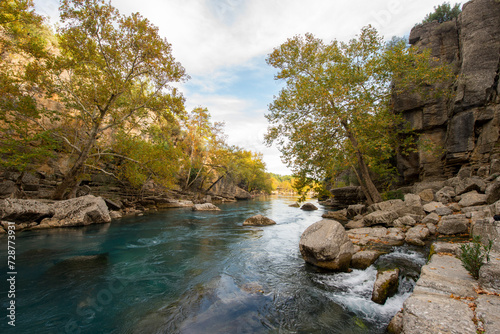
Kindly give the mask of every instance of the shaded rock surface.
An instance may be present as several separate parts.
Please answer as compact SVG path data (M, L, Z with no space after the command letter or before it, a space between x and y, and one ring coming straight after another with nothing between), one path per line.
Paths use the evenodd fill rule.
M397 292L399 280L399 274L401 270L397 269L381 271L377 272L376 282L375 280L372 296L372 301L379 304L384 304L388 298L392 296Z
M470 177L470 170L481 170L481 175L492 169L490 163L497 159L500 149L497 143L500 137L498 130L500 126L500 91L498 78L500 58L500 3L495 0L473 0L464 4L462 12L458 19L442 23L434 22L418 25L411 30L409 42L421 50L426 49L430 51L431 55L450 65L454 73L459 78L455 83L451 80L447 84L454 93L450 99L436 97L424 98L414 93L408 93L395 96L395 111L402 112L403 116L420 135L420 138L442 148L442 153L431 152L421 149L411 154L398 156L398 167L405 180L409 182L425 179L445 179L453 176L465 165L472 169L462 171L461 177ZM431 90L440 87L436 84ZM438 201L445 199L439 196Z
M369 267L371 265L379 258L382 253L378 251L374 250L363 250L365 251L360 251L356 253L352 256L351 263L351 267L357 269L365 269Z

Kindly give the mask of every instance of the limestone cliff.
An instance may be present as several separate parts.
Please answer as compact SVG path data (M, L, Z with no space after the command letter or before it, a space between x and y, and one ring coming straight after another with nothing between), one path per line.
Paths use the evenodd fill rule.
M462 12L458 19L444 23L432 22L414 27L410 34L410 44L420 49L430 49L432 55L449 64L457 76L456 81L447 83L454 95L448 98L423 99L413 93L394 97L394 108L396 112L401 112L425 142L432 143L433 150L425 150L421 147L417 153L398 157L398 167L406 183L422 180L435 180L453 177L463 165L470 166L476 173L480 168L482 173L490 173L490 165L500 157L500 88L499 84L500 66L500 3L496 0L472 0L463 5Z

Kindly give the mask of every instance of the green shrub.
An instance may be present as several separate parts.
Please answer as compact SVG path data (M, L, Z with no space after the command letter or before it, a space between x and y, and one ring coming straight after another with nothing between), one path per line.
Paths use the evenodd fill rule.
M449 2L446 2L441 5L434 7L434 12L427 14L425 18L421 23L426 23L434 21L438 21L440 23L446 22L458 17L461 12L460 4L456 3L452 8Z
M482 245L480 236L474 236L471 243L461 245L460 249L462 251L459 257L462 263L462 265L475 279L479 279L479 271L485 260L489 263L489 254L491 250L492 246L492 240L489 240L488 246Z

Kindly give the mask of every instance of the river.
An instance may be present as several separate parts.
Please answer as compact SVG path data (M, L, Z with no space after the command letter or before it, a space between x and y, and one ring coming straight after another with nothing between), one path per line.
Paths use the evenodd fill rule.
M8 325L6 316L9 304L7 284L3 284L0 297L2 312L0 333L254 333L383 333L391 317L400 309L405 298L409 296L420 268L425 262L425 254L408 247L396 247L393 253L380 257L376 264L380 266L395 265L403 268L399 292L382 306L371 302L371 292L377 271L373 265L367 269L337 274L320 271L304 263L298 248L301 233L311 224L321 219L324 209L307 212L290 206L294 198L274 197L267 199L217 205L223 210L218 212L195 212L188 209L173 209L117 220L110 224L83 227L21 232L16 235L16 327ZM242 227L244 219L260 213L276 221L277 225L262 227ZM0 240L0 269L5 277L7 271L7 239L4 235Z

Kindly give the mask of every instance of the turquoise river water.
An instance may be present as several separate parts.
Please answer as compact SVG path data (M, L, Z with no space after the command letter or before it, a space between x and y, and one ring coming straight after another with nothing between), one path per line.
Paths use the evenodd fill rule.
M0 237L0 269L3 275L0 299L3 317L0 326L0 333L244 333L384 333L389 320L402 306L404 300L410 293L420 268L425 262L425 255L406 247L395 248L393 253L381 257L375 265L396 265L404 268L398 294L381 306L370 301L371 293L376 274L376 267L337 274L319 271L303 262L298 246L301 233L311 224L321 219L324 209L308 212L289 206L295 198L277 197L220 205L220 212L194 212L189 209L173 209L117 220L109 224L84 227L20 232L16 236L15 327L8 324L9 292L7 258L7 237ZM244 219L260 213L276 221L277 225L262 227L242 227Z

